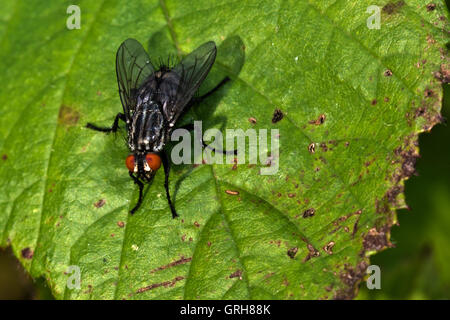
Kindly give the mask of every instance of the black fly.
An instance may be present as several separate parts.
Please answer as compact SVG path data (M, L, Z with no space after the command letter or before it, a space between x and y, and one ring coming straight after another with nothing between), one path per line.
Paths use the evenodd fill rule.
M188 55L177 65L173 67L162 65L156 70L152 64L147 53L139 42L134 39L127 39L119 47L116 57L116 70L120 96L124 113L118 113L111 128L104 128L88 123L86 127L95 130L105 132L117 132L119 120L126 122L127 142L131 153L126 159L126 165L129 170L129 175L139 187L139 200L130 213L133 214L141 206L144 183L151 182L162 161L164 167L166 196L174 219L178 216L169 195L169 179L170 163L164 148L169 139L177 121L194 103L209 95L230 79L226 78L210 92L199 98L193 98L195 94L211 69L216 57L216 48L215 43L211 41L205 43Z

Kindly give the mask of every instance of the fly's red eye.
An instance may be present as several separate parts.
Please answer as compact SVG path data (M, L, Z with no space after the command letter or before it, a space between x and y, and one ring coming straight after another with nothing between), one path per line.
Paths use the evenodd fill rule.
M161 159L158 154L150 153L146 155L146 161L149 166L152 170L153 171L155 171L159 169L161 165Z
M125 163L126 163L126 166L130 172L133 172L135 167L135 159L134 155L131 155L127 156Z

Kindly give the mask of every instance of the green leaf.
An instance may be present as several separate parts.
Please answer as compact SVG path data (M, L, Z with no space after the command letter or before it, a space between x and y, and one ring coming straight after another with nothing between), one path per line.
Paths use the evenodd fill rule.
M444 2L439 0L431 11L420 1L376 1L381 9L381 29L368 29L366 22L371 14L365 11L374 1L227 1L80 1L81 29L67 30L66 25L68 3L46 3L5 0L0 15L0 73L2 81L0 96L0 175L1 179L0 206L1 246L10 245L34 278L45 277L56 298L79 299L242 299L285 299L352 298L369 262L368 255L390 246L390 227L396 222L395 209L403 206L403 181L412 174L417 153L417 134L439 123L442 93L440 81L449 65L444 51L448 17ZM115 76L115 53L121 42L130 37L141 41L152 58L188 53L210 39L219 46L217 61L201 91L209 89L226 74L233 80L188 116L203 121L203 128L279 129L279 171L274 175L259 175L262 165L178 165L171 171L171 189L180 218L172 220L165 196L163 171L157 174L152 185L146 189L143 207L132 217L128 212L137 201L137 192L123 163L128 151L123 139L85 129L87 121L108 126L121 108ZM81 289L69 289L66 284L72 275L67 273L69 266L81 268ZM279 122L271 123L276 108L285 115ZM304 212L315 214L304 218Z

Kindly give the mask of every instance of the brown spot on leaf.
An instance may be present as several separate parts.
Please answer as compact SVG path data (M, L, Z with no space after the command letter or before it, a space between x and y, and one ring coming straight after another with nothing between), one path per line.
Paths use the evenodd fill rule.
M373 99L371 102L371 106L372 104L373 106L377 104L377 99Z
M33 258L34 252L28 247L25 248L21 250L21 254L24 259L28 259L28 260Z
M340 290L336 293L334 298L337 300L350 300L354 298L357 292L356 289L359 282L363 279L366 274L366 270L369 264L365 261L360 261L355 268L351 267L349 264L345 264L344 271L339 274L340 278L342 282L346 285L346 288Z
M315 143L311 143L308 147L308 151L312 154L316 153L315 152Z
M384 76L388 77L392 76L393 73L392 72L390 69L388 69L384 72Z
M309 243L307 243L308 254L303 260L303 262L306 262L310 260L311 258L320 256L320 252L316 249L315 249L313 245Z
M150 273L154 273L158 271L167 269L172 267L190 262L192 259L192 257L186 258L185 259L182 255L180 259L170 263L166 265L161 266L150 271Z
M61 125L70 126L75 126L79 120L80 116L79 112L70 107L62 104L59 110L58 120Z
M106 200L105 199L102 199L98 200L98 201L94 203L94 205L96 208L100 208L104 206L106 202Z
M141 288L136 291L136 293L140 293L154 289L162 286L167 288L168 287L173 287L176 283L177 282L182 280L186 278L182 276L177 276L172 280L154 284Z
M267 279L271 277L275 274L275 272L271 272L267 274L264 276L264 279Z
M353 227L351 236L352 236L353 239L356 234L358 230L358 226L360 219L360 217L358 217L358 218L354 224Z
M196 221L195 220L194 224L196 227L200 227L200 224Z
M382 11L390 15L398 12L399 9L405 5L405 1L401 0L402 1L392 2L391 2L385 5L382 9Z
M294 259L298 251L298 248L296 247L294 247L292 248L287 251L287 255L292 259Z
M321 114L317 119L309 121L309 124L320 125L324 123L326 119L326 115L325 114Z
M430 3L426 5L426 8L428 12L434 11L436 7L436 4L432 3Z
M236 170L237 168L238 159L236 157L233 159L233 163L234 163L232 167L232 170Z
M440 70L433 73L435 78L445 84L450 82L450 69L448 65L443 64L440 66Z
M5 161L9 158L8 157L7 154L3 154L2 156L2 160Z
M436 41L431 35L427 35L426 39L428 44L435 44L436 42Z
M327 254L332 255L333 253L333 251L332 250L335 244L335 242L334 241L330 241L328 244L323 247L323 249Z
M118 221L117 223L118 227L123 228L125 225L126 224L122 221Z
M375 228L371 228L365 236L363 240L363 246L365 251L379 251L385 248L390 247L392 246L387 237L387 232L386 234L387 229L383 229L379 231Z
M315 215L315 210L314 208L310 208L306 210L305 210L302 215L304 217L302 218L307 218L311 217Z
M229 190L225 190L226 193L230 195L239 195L239 192L237 191Z
M254 117L250 117L248 120L250 123L255 124L257 123L257 121Z
M274 124L278 122L283 119L284 115L282 111L279 109L275 109L273 115L272 119L272 123Z
M242 271L238 269L229 276L230 279L238 277L236 278L239 278L239 280L242 280Z
M425 97L428 98L433 97L434 95L434 91L430 89L426 89L424 93Z

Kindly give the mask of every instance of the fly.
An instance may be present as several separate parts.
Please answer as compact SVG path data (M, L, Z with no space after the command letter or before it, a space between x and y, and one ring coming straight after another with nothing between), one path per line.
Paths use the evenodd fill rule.
M129 213L133 214L138 210L142 202L144 184L151 181L162 164L164 168L165 178L165 188L167 199L173 218L178 216L170 197L169 188L169 181L170 163L164 148L176 126L177 121L194 103L199 102L211 94L228 81L228 76L209 92L200 97L193 97L206 77L215 61L217 49L215 43L211 41L205 43L184 58L180 63L173 67L162 64L156 69L141 44L136 39L127 39L120 46L116 55L116 71L120 97L124 113L117 114L111 127L99 127L90 123L86 124L87 128L103 132L116 132L119 127L119 120L124 120L127 134L127 142L130 152L125 161L130 176L139 188L139 198L137 203ZM192 124L186 127L192 128ZM225 152L221 150L214 150L220 152ZM207 147L202 141L204 147Z

